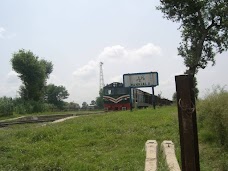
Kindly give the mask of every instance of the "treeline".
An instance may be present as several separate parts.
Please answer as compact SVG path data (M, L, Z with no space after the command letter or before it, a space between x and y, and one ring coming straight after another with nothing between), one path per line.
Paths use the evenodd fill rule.
M47 112L64 111L73 111L80 110L80 108L79 104L72 102L63 102L61 105L61 107L55 105L47 102L48 101L26 101L20 98L2 97L0 99L0 116L7 116L15 114L26 114L43 112Z
M61 85L59 86L52 84L47 84L47 80L52 72L53 70L53 66L52 62L41 59L30 51L22 49L15 53L14 53L12 58L10 62L11 62L13 70L17 73L22 82L22 84L18 91L20 97L13 99L9 97L0 97L0 115L11 115L14 113L20 114L41 112L50 111L56 109L62 110L68 106L68 108L77 108L78 104L74 103L70 103L64 102L64 99L68 98L69 94L65 87Z

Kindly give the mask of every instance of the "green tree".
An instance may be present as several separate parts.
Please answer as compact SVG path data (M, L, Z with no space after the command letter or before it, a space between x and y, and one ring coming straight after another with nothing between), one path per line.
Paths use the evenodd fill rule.
M91 105L95 106L96 105L96 101L94 100L92 100L90 104Z
M161 4L158 8L163 12L166 18L171 20L175 22L180 22L181 26L182 37L182 41L178 49L179 55L183 57L185 65L188 67L187 73L190 74L195 75L200 68L204 69L207 66L208 62L212 62L213 66L215 63L215 55L224 51L228 49L228 1L226 0L174 0L160 0Z
M96 98L96 104L98 107L98 108L102 109L104 104L103 99L103 90L102 88L99 92L99 97Z
M27 51L23 49L22 49L17 52L13 54L13 56L11 60L13 70L18 73L21 80L23 84L20 88L19 92L21 96L24 100L31 100L38 101L43 99L46 82L47 79L53 69L53 67L52 63L44 60L39 60L39 57L35 55L30 51Z
M224 52L228 49L228 1L226 0L160 0L161 5L156 8L161 10L166 18L175 22L179 22L181 31L182 42L180 43L180 47L178 47L178 54L184 58L184 63L187 67L186 74L190 74L194 76L198 73L198 69L204 69L208 64L208 62L212 62L213 66L215 63L215 58L216 54ZM196 89L197 82L195 78L194 82L195 86L195 95L198 94L198 89Z
M80 105L77 103L73 102L69 102L67 106L69 110L76 110L80 109Z
M68 98L69 94L65 87L63 86L57 86L53 84L49 84L48 86L47 84L46 91L46 98L44 98L48 101L47 102L56 106L61 109L63 109L64 103L64 99Z
M7 97L3 96L5 97L0 97L0 116L6 116L13 115L13 100L14 99Z
M172 101L176 102L177 100L177 93L175 91L172 96Z
M85 101L84 103L83 101L82 106L83 109L87 109L88 105Z

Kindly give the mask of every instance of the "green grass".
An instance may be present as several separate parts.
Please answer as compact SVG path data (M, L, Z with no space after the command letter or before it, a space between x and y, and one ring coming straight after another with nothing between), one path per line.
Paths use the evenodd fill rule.
M42 171L59 170L93 171L143 171L145 163L145 151L144 147L147 140L157 140L159 147L163 140L171 140L175 143L177 157L180 164L180 156L179 135L177 113L176 105L168 107L162 107L155 110L151 109L135 110L133 112L127 111L105 113L101 115L83 116L79 117L60 123L43 125L39 124L18 125L0 129L0 171L17 170L27 170ZM201 171L219 170L219 166L216 157L220 149L208 143L201 137L205 137L200 130L199 139L200 145ZM167 170L159 150L159 171L165 171Z
M25 116L25 117L28 116L32 116L47 115L65 114L71 114L80 115L92 113L95 113L104 112L100 110L81 110L79 111L65 111L49 112L40 113L24 114L16 114L14 113L13 115L5 116L0 116L0 121L9 120L7 119L12 119Z
M137 171L144 170L145 156L144 146L146 141L150 139L156 139L159 144L166 139L170 139L177 143L178 137L178 129L176 115L176 109L172 107L168 107L155 110L151 109L138 110L133 112L128 111L120 112L113 112L102 115L79 117L62 123L54 124L48 124L47 126L35 125L23 125L6 128L0 130L0 170L81 170L121 170L128 171L133 170Z
M201 143L200 145L201 163L202 167L206 170L215 170L228 171L228 91L223 88L225 87L216 86L213 87L211 92L209 91L204 99L199 101L198 108L199 135Z

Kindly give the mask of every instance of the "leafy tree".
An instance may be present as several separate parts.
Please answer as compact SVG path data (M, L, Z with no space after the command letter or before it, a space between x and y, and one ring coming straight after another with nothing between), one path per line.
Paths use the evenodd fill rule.
M68 102L68 109L72 110L76 110L80 108L80 105L79 104L74 102L70 102L69 104Z
M99 97L96 98L96 104L98 107L98 108L102 109L103 107L103 103L104 105L103 100L103 90L102 88L99 92Z
M201 67L203 69L207 66L208 62L212 62L213 66L215 63L215 55L224 51L228 49L228 13L227 15L228 7L228 0L160 0L161 4L158 8L163 12L166 18L171 20L175 22L181 22L182 41L178 49L179 55L184 58L184 62L187 67L187 73L194 76Z
M198 99L199 89L197 87L197 81L196 77L193 77L193 88L194 94L196 99Z
M49 84L48 86L47 84L46 91L46 98L44 98L48 101L47 102L56 106L61 109L63 109L64 104L63 100L67 98L68 98L69 94L65 87L63 86L57 86L53 84Z
M53 67L52 63L44 60L39 60L38 56L34 55L31 51L27 51L23 49L22 49L17 52L13 54L13 56L11 60L13 70L17 72L23 84L20 88L19 92L21 96L24 100L31 100L38 101L43 99L44 95L44 91L46 83L46 81L53 69Z
M96 105L96 101L94 100L92 100L90 104L91 105L95 106Z
M12 98L4 97L6 96L0 98L0 116L6 116L13 115L13 100Z
M176 103L177 99L177 93L175 91L172 96L172 101L175 101Z
M85 101L84 103L83 101L82 106L83 109L87 109L88 105Z

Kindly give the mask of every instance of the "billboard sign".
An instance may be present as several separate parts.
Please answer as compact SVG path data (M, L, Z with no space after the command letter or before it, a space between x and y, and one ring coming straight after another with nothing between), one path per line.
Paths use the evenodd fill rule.
M158 85L159 84L158 81L158 73L156 72L147 72L145 73L137 73L125 74L123 75L123 79L124 87L129 87L133 88L142 87L154 87Z

